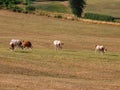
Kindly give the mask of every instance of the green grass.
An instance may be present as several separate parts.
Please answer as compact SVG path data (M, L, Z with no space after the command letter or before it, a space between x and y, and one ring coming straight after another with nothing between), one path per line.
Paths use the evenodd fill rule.
M112 16L116 18L120 18L120 14L119 10L120 6L119 4L119 0L100 0L102 1L94 0L86 0L87 5L86 6L84 10L83 14L87 12L96 13L101 14L108 15ZM46 1L42 2L38 2L34 5L37 6L38 9L40 9L53 12L57 12L68 13L72 13L71 10L70 5L69 7L69 2L67 1L62 2L60 1ZM117 19L118 21L120 20L118 19Z
M48 3L44 4L40 4L35 6L38 10L42 10L51 12L55 12L64 13L68 13L68 8L61 4L52 2L50 3L46 4Z
M43 70L39 71L34 73L35 72L29 71L32 73L28 73L31 76L37 75L38 76L44 76L60 78L67 78L80 79L80 76L75 74L75 73L79 72L79 71L81 64L81 63L88 64L96 64L100 65L107 64L107 65L112 64L117 64L119 61L120 57L120 53L113 53L111 52L104 55L96 54L92 51L88 51L84 50L80 51L73 51L65 50L57 52L53 50L43 49L36 49L32 51L28 50L19 50L19 49L14 52L12 52L6 49L1 49L0 56L1 59L5 59L9 62L20 62L18 63L24 62L28 64L32 64L37 67L44 68L46 68L48 71L46 72ZM25 76L27 74L27 69L25 72ZM14 73L18 72L20 75L19 71L17 71ZM49 70L53 72L49 72ZM62 69L63 71L63 72L61 71ZM86 67L88 66L83 66ZM87 78L89 77L84 77ZM92 79L91 77L90 79ZM22 73L22 70L21 71ZM75 70L77 71L74 71Z
M64 20L33 15L27 14L14 13L6 11L1 11L0 16L0 73L0 89L3 90L9 89L16 90L40 90L38 89L44 90L48 89L61 90L76 90L89 89L93 90L93 89L97 90L102 89L120 89L120 69L119 71L120 65L120 49L118 49L120 44L119 40L120 36L120 27L112 25L91 24L74 21ZM24 40L30 40L33 45L33 50L25 50L17 49L12 52L9 49L9 41L14 38ZM101 44L105 45L108 50L107 54L102 55L99 53L95 54L94 49L96 44ZM55 51L52 42L56 39L61 39L64 43L63 50Z

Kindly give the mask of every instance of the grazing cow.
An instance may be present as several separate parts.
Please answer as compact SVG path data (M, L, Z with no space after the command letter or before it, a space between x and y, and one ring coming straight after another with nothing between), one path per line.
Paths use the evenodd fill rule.
M22 46L22 42L20 40L16 39L12 39L9 44L10 44L10 49L13 50L16 48L14 47L22 48L21 44Z
M54 39L53 44L56 50L58 49L62 49L62 45L64 45L64 43L63 43L59 40L55 40Z
M32 43L29 41L24 41L23 39L22 43L22 47L23 49L26 48L31 48L32 50Z
M108 50L102 45L96 45L95 50L95 54L97 51L102 53L103 54Z

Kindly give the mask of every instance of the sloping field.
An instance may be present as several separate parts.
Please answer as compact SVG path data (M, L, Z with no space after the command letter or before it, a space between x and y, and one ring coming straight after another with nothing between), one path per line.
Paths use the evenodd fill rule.
M86 8L86 12L92 12L96 13L109 15L120 18L120 11L119 13L120 5L119 6L120 1L118 0L86 0L87 4Z
M25 14L14 13L6 11L0 11L0 90L119 90L120 88L120 46L120 27L118 26L107 25L93 24L88 24L75 21L64 20L33 15ZM9 43L12 38L24 40L30 40L33 45L33 50L24 50L16 49L13 53L9 49ZM109 51L104 55L98 54L100 53L95 54L94 49L96 44L102 44L106 46ZM55 51L51 42L56 39L60 39L66 44L63 46L63 50Z
M120 5L120 0L86 0L86 6L84 10L84 14L86 12L98 13L101 14L110 15L112 16L120 19L120 13L119 11L120 7L119 3ZM63 12L63 11L67 13L71 13L71 9L69 5L69 2L67 1L50 1L42 0L38 0L36 1L41 1L43 2L39 2L32 4L35 5L39 8L39 9L44 10L50 11ZM61 8L58 8L59 5ZM61 6L63 5L66 7Z

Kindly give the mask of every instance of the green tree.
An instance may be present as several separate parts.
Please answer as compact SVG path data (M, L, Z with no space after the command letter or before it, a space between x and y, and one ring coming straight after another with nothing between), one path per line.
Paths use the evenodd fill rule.
M21 0L0 0L0 6L2 6L8 9L12 7L17 4L19 4L23 1Z
M81 17L83 10L86 4L85 0L69 0L70 5L72 10L72 13L78 17Z
M30 6L30 4L31 4L33 0L23 0L23 3L28 6Z
M27 6L26 9L27 12L30 13L34 11L35 11L36 8L33 6Z

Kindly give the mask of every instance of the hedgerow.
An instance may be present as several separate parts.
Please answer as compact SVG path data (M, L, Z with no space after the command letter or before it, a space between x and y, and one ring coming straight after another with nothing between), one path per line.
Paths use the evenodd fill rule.
M94 13L85 13L84 16L84 18L89 19L95 20L106 21L112 21L113 22L114 21L114 17L107 15L98 14Z

